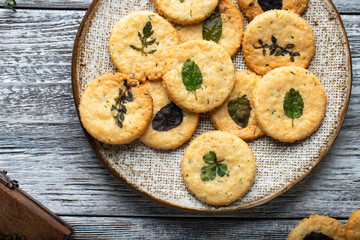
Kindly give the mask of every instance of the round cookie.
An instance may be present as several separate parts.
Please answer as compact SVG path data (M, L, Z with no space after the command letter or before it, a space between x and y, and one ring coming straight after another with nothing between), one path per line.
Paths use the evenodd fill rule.
M109 44L109 51L113 62L118 71L128 75L136 79L143 81L147 79L152 80L160 79L162 74L163 66L162 58L169 46L178 44L178 35L176 29L166 20L157 14L152 12L144 11L136 11L119 20L113 28L111 34Z
M231 0L220 0L218 5L222 22L222 32L220 37L217 42L220 46L224 47L228 54L232 57L236 54L240 47L243 36L244 29L244 25L243 18L239 10ZM178 31L180 42L181 43L191 40L199 39L203 39L203 26L204 22L196 24L183 26L181 25L176 25L175 27ZM211 22L215 21L211 15L206 21ZM216 8L215 12L218 10Z
M285 10L271 10L256 17L247 27L245 31L242 46L243 53L245 61L248 67L257 74L262 75L275 68L283 66L297 66L307 68L309 65L315 51L315 45L313 33L311 28L305 20L294 13L289 12Z
M80 118L83 126L87 131L91 135L99 141L109 144L124 144L132 141L139 137L146 129L152 117L153 103L149 92L144 86L140 86L137 80L129 80L129 76L119 73L107 73L98 77L90 82L81 96L79 107Z
M196 129L199 118L199 114L189 112L178 107L168 98L166 90L163 86L162 82L147 81L144 85L149 91L152 97L154 106L152 120L145 133L141 136L140 141L151 148L167 150L175 148L180 146L190 139Z
M346 239L349 240L359 240L360 238L360 209L358 209L351 214L345 228L346 235Z
M253 93L254 109L256 119L259 125L266 134L274 138L284 142L293 142L304 138L312 134L320 125L324 117L326 105L326 97L325 92L319 80L310 72L304 68L296 67L282 67L273 70L266 74L257 84Z
M214 42L202 40L192 40L171 48L167 56L167 65L166 72L163 77L163 81L169 96L177 105L189 111L198 113L210 111L219 106L224 102L230 93L233 87L235 78L234 71L234 66L230 57L224 49Z
M170 21L175 23L184 25L188 24L192 24L200 22L207 18L214 10L218 4L219 0L209 0L205 1L193 0L153 0L153 3L159 13L164 16Z
M307 218L306 218L299 222L299 224L293 229L292 229L287 238L287 240L309 240L313 239L336 240L345 240L345 229L342 223L334 219L327 216L311 215Z
M281 9L290 11L300 15L305 11L308 6L308 0L237 0L237 2L241 10L247 18L249 21L253 20L256 16L261 14L265 12L265 11L277 9L279 10Z
M210 112L211 121L216 128L223 131L228 131L233 133L244 140L252 140L264 135L263 131L261 130L256 121L255 116L252 105L252 93L254 89L256 84L261 78L261 77L249 71L237 71L235 74L235 84L233 89L227 101L226 101L219 107ZM230 115L229 112L231 113L238 123L236 123Z
M254 154L246 143L235 135L231 133L222 131L211 131L203 134L194 139L186 149L182 162L182 174L188 190L192 194L202 202L217 206L222 205L228 205L246 194L250 188L255 178L256 164Z

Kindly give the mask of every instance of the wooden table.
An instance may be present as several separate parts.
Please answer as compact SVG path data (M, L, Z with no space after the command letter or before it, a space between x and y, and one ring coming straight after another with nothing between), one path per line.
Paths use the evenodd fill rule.
M358 0L338 0L334 1L340 13L348 35L352 54L353 68L353 82L351 100L342 129L334 145L327 155L311 174L289 191L268 203L252 209L224 215L206 215L172 209L153 202L135 193L114 177L104 168L91 149L81 129L73 101L70 75L72 50L75 36L81 20L92 0L18 0L17 12L0 8L0 150L0 168L8 170L9 176L19 180L22 188L72 225L75 229L71 239L126 239L130 238L193 239L226 239L230 238L247 239L285 239L290 230L303 218L313 213L334 217L345 223L351 212L360 207L360 29L360 5Z

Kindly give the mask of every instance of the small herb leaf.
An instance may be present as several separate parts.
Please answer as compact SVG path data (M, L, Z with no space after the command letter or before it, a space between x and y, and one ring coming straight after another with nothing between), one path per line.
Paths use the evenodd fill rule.
M248 124L251 109L250 102L246 97L246 95L245 95L240 98L236 98L229 101L227 106L228 108L228 113L235 123L243 128L245 128Z
M201 84L202 84L203 78L201 71L198 65L193 61L189 59L187 59L182 68L182 79L185 86L188 91L194 91L199 88L200 88Z
M215 179L216 177L216 173L221 177L225 176L227 169L227 165L223 164L219 164L224 160L218 162L216 158L216 153L212 151L211 151L203 156L203 160L208 164L212 164L211 165L202 167L200 176L203 181L211 181Z
M152 54L157 51L155 49L146 52L144 49L151 45L155 43L156 39L156 38L149 40L147 39L151 37L154 32L152 29L152 25L150 21L148 21L145 25L143 29L143 34L142 36L140 32L138 32L138 36L141 42L142 47L137 47L133 45L130 45L131 48L137 51L140 51L142 55L148 56L146 55L148 54Z
M172 102L163 107L156 113L154 118L152 122L152 128L157 131L168 131L174 128L175 128L181 124L183 120L183 115L182 111L176 104Z
M206 163L211 164L216 162L216 156L215 152L211 151L210 152L204 155L203 158L203 159Z
M183 0L178 0L182 3L185 1Z
M209 41L211 40L217 43L219 40L222 34L222 24L221 13L219 7L217 6L214 12L205 20L203 24L202 35L204 40L208 40Z
M298 118L303 115L303 113L304 103L301 95L299 91L298 91L293 88L291 88L286 94L284 99L283 106L285 114L289 117L292 118L292 126L294 126L294 118Z

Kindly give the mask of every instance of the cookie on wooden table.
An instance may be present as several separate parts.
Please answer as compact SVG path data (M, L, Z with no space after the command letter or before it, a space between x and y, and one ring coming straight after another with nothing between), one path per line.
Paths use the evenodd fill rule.
M243 54L246 63L249 68L256 73L262 75L275 68L283 66L297 66L307 68L309 65L315 51L315 45L313 33L311 28L305 20L294 13L284 10L271 10L256 17L246 28L242 45Z
M147 81L144 85L149 91L152 97L154 107L152 120L145 133L141 136L140 141L151 148L158 149L164 149L164 150L176 148L180 146L190 139L197 127L199 118L199 114L189 112L180 108L169 99L165 89L161 81L156 82L152 81Z
M335 219L331 218L327 216L314 215L310 215L309 218L306 218L299 222L299 224L293 229L292 229L287 238L287 240L311 240L315 239L326 240L345 240L345 229L342 223Z
M167 18L171 22L184 25L188 24L192 24L200 22L207 18L214 10L218 4L219 0L205 0L207 1L201 0L202 1L196 0L153 0L153 3L159 13Z
M156 13L145 11L136 11L119 20L113 28L111 34L109 44L109 49L112 60L118 71L126 74L136 79L143 81L147 79L152 80L160 79L161 78L163 63L162 58L169 46L178 44L178 35L176 29L166 20Z
M349 240L359 240L360 238L360 209L354 211L349 218L345 228L346 232L346 239Z
M190 111L199 113L210 111L219 106L225 101L233 88L235 76L234 73L234 66L230 57L224 48L212 41L198 40L192 40L171 48L167 56L167 66L163 79L164 84L169 96L177 105Z
M203 134L194 139L186 149L182 162L182 174L188 190L192 194L202 202L217 206L224 205L228 205L245 195L252 185L255 178L256 164L254 154L246 143L235 135L231 133L222 131L211 131Z
M303 68L297 67L282 67L273 70L266 74L257 84L253 93L254 109L256 119L259 125L266 134L274 138L284 142L293 142L304 138L312 134L320 125L325 115L326 101L326 97L325 92L320 82L314 74Z
M140 86L137 80L129 80L129 76L119 73L106 73L91 81L81 96L79 107L79 111L82 124L89 134L100 141L109 144L123 144L128 143L138 138L147 128L152 116L153 104L149 91L144 86Z
M256 122L255 115L251 101L252 99L252 93L256 84L261 78L261 77L250 71L237 71L235 74L235 85L227 101L226 101L219 107L210 112L211 121L216 128L223 131L228 131L233 133L244 140L252 140L261 136L264 134Z
M265 11L278 9L279 10L283 9L284 10L288 10L295 13L300 15L305 11L308 6L308 0L237 0L237 2L241 10L247 18L249 21L253 20L256 16L261 14L265 12Z
M239 10L231 0L220 0L218 6L215 10L214 13L203 22L196 24L183 26L181 25L174 26L178 31L181 44L182 43L191 40L198 39L211 40L217 42L220 46L224 47L230 56L233 57L240 48L244 30L244 25L243 18Z

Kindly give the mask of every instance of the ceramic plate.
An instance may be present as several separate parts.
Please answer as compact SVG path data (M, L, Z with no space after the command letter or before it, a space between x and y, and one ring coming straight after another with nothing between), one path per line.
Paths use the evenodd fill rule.
M84 130L90 144L100 160L110 172L134 189L146 196L154 200L177 208L209 212L222 212L250 208L264 203L278 196L296 184L312 171L325 155L332 145L340 130L345 115L349 100L351 87L351 61L347 38L340 18L332 2L328 0L310 0L309 7L303 16L312 27L314 32L316 43L316 52L309 68L320 80L326 91L328 101L325 117L321 126L315 133L308 138L293 144L287 144L281 143L268 137L261 138L249 143L254 153L258 164L255 183L247 194L241 199L225 207L214 207L200 202L187 191L181 175L181 158L189 142L177 149L169 151L162 151L150 149L138 141L126 145L118 146L106 145L95 140ZM80 96L89 82L98 76L107 72L115 72L116 70L110 58L108 45L111 29L120 18L135 10L145 10L156 11L151 0L95 0L89 8L81 24L75 41L72 65L72 83L75 102L78 108ZM200 116L199 126L192 139L202 133L214 129L207 113ZM240 50L233 59L236 71L247 69Z

